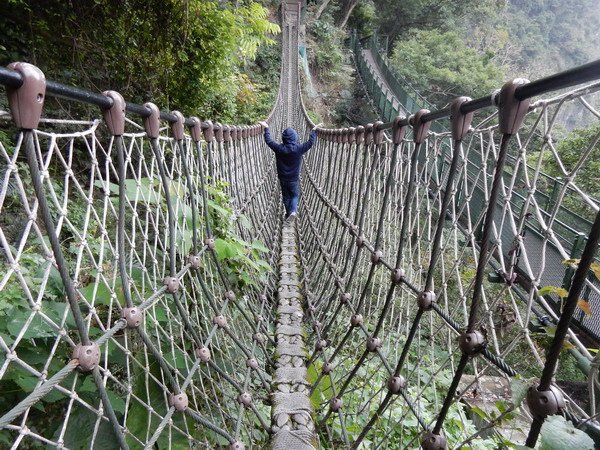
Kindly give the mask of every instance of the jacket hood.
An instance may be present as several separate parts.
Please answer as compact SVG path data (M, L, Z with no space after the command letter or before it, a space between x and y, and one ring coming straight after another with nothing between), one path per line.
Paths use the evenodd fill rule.
M282 140L284 145L287 144L296 144L298 141L298 136L296 131L292 128L288 128L283 131L282 136Z

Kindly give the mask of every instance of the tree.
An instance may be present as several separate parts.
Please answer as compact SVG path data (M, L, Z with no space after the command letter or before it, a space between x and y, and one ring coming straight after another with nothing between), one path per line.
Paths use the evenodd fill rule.
M470 9L474 7L472 1L466 0L406 0L402 1L392 0L378 0L377 5L378 12L377 17L380 34L388 35L392 44L401 36L405 35L413 29L425 30L436 29L450 29L457 18L461 17ZM488 2L492 0L484 0Z
M336 21L336 26L343 28L345 27L352 12L357 5L360 0L343 0L341 10Z
M430 101L442 107L457 96L466 95L474 98L488 94L493 89L501 85L503 77L500 69L491 62L492 54L479 54L474 49L467 47L462 38L455 32L440 32L432 30L421 30L412 32L402 40L396 42L391 59L391 64L394 71L403 77L425 97Z
M253 59L260 46L274 43L269 34L278 32L280 27L267 21L267 9L252 1L245 2L192 0L96 0L92 2L64 2L53 0L16 0L0 6L0 61L4 64L16 59L32 62L40 67L48 78L96 91L116 89L129 101L140 102L152 100L164 108L177 109L200 116L232 120L238 113L238 93L250 87L251 79L240 76L240 70L247 59Z

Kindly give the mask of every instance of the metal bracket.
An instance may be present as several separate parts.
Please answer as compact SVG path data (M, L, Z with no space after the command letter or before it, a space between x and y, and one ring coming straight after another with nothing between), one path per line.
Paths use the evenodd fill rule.
M201 140L202 132L202 124L199 118L194 116L193 116L189 118L192 123L193 124L189 127L190 129L190 134L192 138L193 141L197 143Z
M357 144L361 144L364 142L365 132L365 128L362 126L357 126L355 130L356 138L356 142Z
M371 254L371 262L374 264L378 264L383 256L383 252L380 250L378 250Z
M350 320L351 324L352 327L356 327L360 326L363 322L363 316L360 314L356 314L352 315Z
M470 127L475 112L464 114L459 110L463 104L471 100L471 98L463 96L457 98L452 102L450 107L451 111L450 115L452 136L455 141L461 141L467 133Z
M392 271L392 272L390 276L392 283L397 284L399 284L404 279L405 275L405 271L401 268L397 268Z
M171 113L176 117L176 121L171 123L170 122L171 129L174 139L178 141L183 140L184 136L184 123L185 119L182 113L178 111L172 111Z
M222 315L218 315L213 318L213 323L217 325L219 328L223 328L227 327L227 322L226 318Z
M413 116L411 124L413 128L413 143L419 144L423 142L427 137L428 132L432 122L422 122L421 120L422 116L429 113L430 111L425 109L421 109Z
M379 127L384 124L383 123L382 121L376 121L373 126L373 139L375 144L378 145L382 143L383 141L384 134L384 130Z
M251 406L252 404L252 398L251 394L247 392L243 392L238 396L237 401L245 407L247 408Z
M112 136L121 136L124 134L125 122L125 107L126 109L125 101L121 94L115 91L104 91L103 94L111 99L113 103L111 107L103 111L103 118Z
M190 268L196 270L200 268L201 264L201 259L199 256L195 255L190 255L188 258L188 263L190 266Z
M196 357L202 361L202 362L206 362L210 361L211 357L211 353L208 347L206 347L196 348L195 353Z
M348 128L348 143L351 144L355 143L356 141L356 129L355 127L352 127Z
M529 107L530 99L518 100L515 97L515 92L517 88L525 84L530 83L528 79L518 78L504 84L501 89L498 98L497 96L499 113L498 119L499 123L499 131L504 134L513 135L517 133L522 124Z
M365 128L365 134L364 139L366 144L369 144L373 142L373 135L374 127L372 123L368 123Z
M19 72L23 81L22 85L18 88L7 88L7 95L11 114L16 126L21 129L37 129L40 120L44 102L46 89L46 80L43 72L37 67L31 64L23 62L14 62L8 65L9 69Z
M392 133L392 138L393 144L397 145L401 143L405 136L406 130L407 125L402 125L401 122L406 118L398 116L393 120Z
M148 138L154 139L159 137L160 125L160 111L157 105L151 102L144 103L144 107L150 111L150 115L144 118L144 127Z
M215 122L215 140L219 143L223 142L223 126L221 123L217 122Z
M382 342L380 338L372 337L371 337L367 339L367 343L366 346L368 351L370 352L374 352L381 347L383 343Z
M205 142L209 143L214 139L214 127L212 121L208 120L207 122L206 120L207 126L207 128L203 130Z
M564 398L561 392L556 386L550 385L548 390L544 391L538 391L535 387L531 387L527 392L526 401L531 412L534 416L544 418L548 416L557 414L563 410L566 406Z

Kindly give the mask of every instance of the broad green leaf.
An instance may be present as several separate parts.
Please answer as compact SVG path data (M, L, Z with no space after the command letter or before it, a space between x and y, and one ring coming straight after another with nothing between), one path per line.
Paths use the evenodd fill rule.
M540 437L540 445L539 450L564 450L568 449L587 450L594 450L594 441L584 432L574 427L572 423L559 415L555 415L547 417L542 427Z
M516 378L512 378L510 384L511 384L512 400L514 407L520 407L522 403L526 396L528 390L531 385L531 380L524 380Z
M546 286L540 289L539 288L538 295L543 296L551 294L555 294L560 297L565 299L568 295L568 291L563 288L559 287L551 286Z
M481 409L482 408L477 407L473 407L472 406L471 411L476 414L483 419L487 420L489 418L486 412Z
M562 264L567 265L578 265L580 261L580 259L566 259L562 261Z
M268 253L269 251L269 249L260 241L256 240L252 242L251 246L252 248L264 253Z

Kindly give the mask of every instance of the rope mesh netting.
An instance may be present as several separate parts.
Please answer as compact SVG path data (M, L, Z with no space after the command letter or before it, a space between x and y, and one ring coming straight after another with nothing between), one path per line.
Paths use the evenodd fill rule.
M594 436L598 359L590 349L600 329L600 288L594 258L600 232L598 203L582 187L583 168L594 158L600 135L594 137L568 162L557 149L566 113L576 110L591 123L598 123L600 113L593 106L600 82L531 103L521 131L498 123L498 114L470 117L454 109L453 123L465 121L452 132L434 132L419 117L355 128L319 130L317 143L304 159L300 211L296 222L284 221L273 154L264 143L259 126L230 126L188 119L189 134L184 134L182 115L159 128L158 112L143 120L125 119L125 131L108 133L102 121L43 119L37 129L18 132L13 146L0 139L0 383L3 398L0 411L0 445L9 448L290 448L495 448L504 439L534 445L545 417L558 412ZM275 134L292 125L304 139L313 125L303 105L298 74L299 3L289 0L283 7L281 82L276 103L268 121ZM554 379L555 369L573 352L589 363L588 377L577 386ZM542 172L549 160L561 173L560 182ZM535 408L551 394L555 411ZM1 125L10 130L9 114L3 114ZM578 328L568 327L572 316Z

